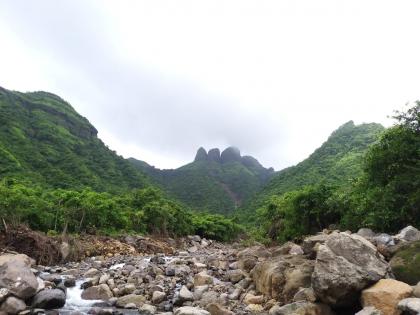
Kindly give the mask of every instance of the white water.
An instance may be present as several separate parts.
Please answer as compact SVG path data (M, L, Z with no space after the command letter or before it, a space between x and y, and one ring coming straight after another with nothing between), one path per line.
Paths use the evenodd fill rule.
M96 303L101 302L103 301L99 300L88 300L82 299L81 295L83 290L80 287L84 280L77 280L75 286L67 289L67 292L66 303L63 308L65 309L76 310L81 310L88 309Z
M116 264L112 266L108 269L113 270L114 270L122 268L125 266L125 263L119 263L121 264Z

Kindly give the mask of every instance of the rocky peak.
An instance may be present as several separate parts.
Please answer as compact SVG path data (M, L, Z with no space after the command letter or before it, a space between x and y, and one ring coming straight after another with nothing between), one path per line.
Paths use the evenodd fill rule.
M227 147L221 154L221 161L222 163L235 162L241 162L241 156L240 151L238 148L234 147Z
M213 148L208 151L208 159L209 161L220 162L221 158L220 154L220 150L217 148Z
M194 160L195 162L200 161L205 161L209 158L208 157L206 150L202 147L200 147L197 152Z

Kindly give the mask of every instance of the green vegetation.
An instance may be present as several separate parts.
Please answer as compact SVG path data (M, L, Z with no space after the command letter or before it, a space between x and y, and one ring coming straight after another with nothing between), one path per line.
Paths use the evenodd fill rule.
M398 250L394 256L391 261L391 267L396 279L412 285L416 285L420 280L420 241L418 241L407 245Z
M230 220L208 214L197 214L178 202L173 201L152 185L148 177L140 170L108 148L97 137L97 131L85 118L81 116L66 102L57 96L46 92L20 93L0 88L0 218L8 225L26 224L34 229L56 234L65 231L72 233L143 233L173 236L198 233L222 240L227 240L236 236L240 228ZM203 225L209 230L203 232Z
M145 175L135 168L127 161L106 147L101 140L97 138L97 131L85 118L81 116L66 102L57 96L46 92L23 93L10 91L0 88L0 178L12 177L27 182L39 184L50 188L81 189L89 187L97 191L121 192L130 188L141 188L146 187L148 181Z
M247 156L241 157L238 149L229 148L222 152L221 157L218 149L210 149L208 157L205 149L199 148L195 161L191 163L174 170L160 170L150 166L144 162L133 159L130 159L133 165L147 174L152 178L154 183L163 189L170 196L179 200L194 209L201 211L208 211L214 213L229 214L244 202L248 200L257 193L274 173L273 169L266 169L254 158Z
M398 121L397 125L385 131L380 137L378 141L369 147L360 165L354 165L355 174L360 176L350 181L348 176L342 177L341 182L336 180L330 181L321 177L316 185L308 185L296 190L281 194L276 194L266 197L267 190L263 191L264 201L257 210L258 234L262 237L268 237L267 241L272 240L284 241L300 237L328 227L332 224L342 228L356 230L361 227L369 227L377 231L394 232L407 225L420 226L420 133L419 129L420 119L420 103L418 102L405 113L399 113L396 117ZM279 183L279 178L275 178L269 187Z
M226 241L235 238L241 230L239 226L223 216L208 214L199 214L189 210L177 203L164 197L160 191L154 188L146 188L119 195L114 195L104 192L95 192L88 188L80 191L59 189L55 190L46 190L39 186L27 186L12 180L2 180L0 184L0 215L7 225L27 224L33 229L55 234L65 231L72 233L81 233L85 232L106 234L123 233L133 233L150 234L162 236L177 236L191 234L197 234L214 239Z

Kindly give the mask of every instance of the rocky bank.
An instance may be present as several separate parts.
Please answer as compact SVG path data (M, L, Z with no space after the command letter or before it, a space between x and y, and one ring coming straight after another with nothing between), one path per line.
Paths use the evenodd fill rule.
M413 227L407 227L395 235L377 234L368 229L361 229L357 233L334 231L327 231L306 238L299 244L289 242L280 246L267 248L260 245L245 247L235 244L224 244L194 236L177 241L169 240L162 242L141 237L131 236L114 243L114 252L108 247L103 255L88 257L78 262L67 262L51 266L42 266L27 255L4 251L0 257L0 314L125 314L226 315L236 314L303 315L351 314L368 315L420 314L420 253L419 249L420 232ZM66 250L65 243L61 250Z

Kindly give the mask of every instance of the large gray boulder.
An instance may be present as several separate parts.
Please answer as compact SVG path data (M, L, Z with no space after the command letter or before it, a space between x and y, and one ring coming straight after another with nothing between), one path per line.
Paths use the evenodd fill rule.
M38 282L35 276L31 270L31 265L33 264L33 260L26 255L22 254L5 254L0 256L0 287L8 289L11 294L24 300L33 296L37 292Z
M17 314L22 311L26 310L26 306L25 302L20 299L16 298L17 297L10 296L3 302L0 308L0 312L4 312L8 314Z
M337 307L344 307L354 305L358 300L363 289L390 275L389 266L374 245L359 235L335 232L329 235L324 245L320 245L317 252L315 267L312 277L312 288L320 300L327 304Z
M64 306L66 299L66 295L62 290L58 289L44 289L36 294L33 300L32 304L32 308L53 309L60 308Z
M112 292L107 284L101 284L97 286L93 286L88 288L83 291L81 297L86 300L108 300L113 297L113 293Z
M420 231L414 227L412 226L407 226L398 233L395 237L396 238L400 240L412 242L410 241L419 241L420 239Z
M404 314L416 315L420 314L420 298L407 298L400 301L397 306L400 311L404 312Z
M311 283L311 275L314 269L314 261L308 259L302 255L290 255L286 256L277 256L260 263L255 266L252 273L252 277L255 283L257 290L267 296L275 299L283 303L288 303L292 302L294 296L301 288L310 287Z

